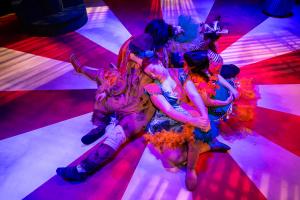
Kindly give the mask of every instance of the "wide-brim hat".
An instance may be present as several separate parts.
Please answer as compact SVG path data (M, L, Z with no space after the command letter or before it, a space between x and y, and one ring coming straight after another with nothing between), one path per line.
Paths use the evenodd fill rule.
M183 29L183 33L180 34L175 37L175 41L182 43L189 42L193 40L198 36L199 24L195 22L195 21L191 16L187 15L180 15L178 18L178 26L179 26Z

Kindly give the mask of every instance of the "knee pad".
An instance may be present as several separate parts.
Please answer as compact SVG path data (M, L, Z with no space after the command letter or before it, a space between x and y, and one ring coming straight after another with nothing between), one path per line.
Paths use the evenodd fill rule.
M111 147L115 150L119 150L118 149L122 144L126 142L126 136L124 131L122 127L123 126L117 125L112 129L110 133L107 134L107 137L103 144L105 144Z

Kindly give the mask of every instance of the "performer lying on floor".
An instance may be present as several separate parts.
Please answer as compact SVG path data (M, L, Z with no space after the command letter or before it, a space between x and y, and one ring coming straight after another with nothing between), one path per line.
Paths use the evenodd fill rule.
M181 69L166 69L159 60L154 57L143 61L144 72L157 81L144 87L150 96L151 100L158 110L148 126L150 133L155 134L152 136L146 136L146 139L155 145L164 156L165 163L172 167L187 163L186 183L187 189L194 190L197 184L197 176L195 168L199 155L200 154L210 150L225 151L230 147L215 140L216 127L210 128L207 111L203 102L194 85L190 79L187 79L187 74ZM184 128L184 125L189 125L195 128ZM231 102L232 98L227 99L227 104Z
M142 50L139 56L142 58L153 55L155 50L159 51L173 34L173 28L162 20L153 20L147 26L145 30L146 34L131 38L122 45L118 58L118 69L98 70L81 66L75 56L71 56L71 61L77 72L82 73L98 83L98 88L96 94L95 106L92 121L97 127L81 139L84 144L89 144L96 140L107 132L107 137L103 143L96 149L87 156L79 165L72 167L57 168L57 174L62 177L68 180L82 181L89 175L93 173L113 157L122 144L134 137L145 128L153 115L155 110L150 101L148 96L144 91L144 86L152 82L152 79L144 73L138 63L130 59L131 52L135 52L136 47ZM118 121L108 126L111 115L115 115Z

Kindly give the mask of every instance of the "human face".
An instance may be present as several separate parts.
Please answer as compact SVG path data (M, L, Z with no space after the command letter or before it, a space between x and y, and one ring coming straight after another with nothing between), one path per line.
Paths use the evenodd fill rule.
M148 66L144 68L144 72L153 79L161 80L162 78L166 77L167 73L168 73L167 69L163 66L161 62L157 63L152 63L148 65Z

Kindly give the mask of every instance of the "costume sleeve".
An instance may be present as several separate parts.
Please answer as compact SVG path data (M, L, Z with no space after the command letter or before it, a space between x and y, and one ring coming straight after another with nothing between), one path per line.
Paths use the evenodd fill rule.
M184 72L185 71L181 68L182 69L178 69L178 77L181 84L184 85L184 84L188 77L188 74Z
M223 58L218 54L210 50L208 50L207 54L209 61L209 71L214 74L220 74L223 63Z
M131 41L132 41L133 37L130 37L121 47L119 52L118 57L117 67L121 74L125 74L127 72L127 68L128 58L130 53L129 48L128 48Z
M108 94L110 94L110 90L116 85L117 81L120 81L120 73L115 69L110 68L108 69L100 69L98 70L97 79L98 87L98 91L105 92Z
M161 89L156 83L152 83L150 84L146 84L148 85L144 86L145 92L149 94L150 96L153 95L162 94Z

